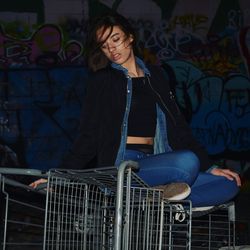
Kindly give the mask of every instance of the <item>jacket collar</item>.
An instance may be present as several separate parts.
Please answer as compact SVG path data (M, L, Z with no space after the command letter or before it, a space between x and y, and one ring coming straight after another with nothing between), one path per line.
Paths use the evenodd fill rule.
M136 62L139 66L144 72L144 74L150 76L150 72L143 61L140 58L136 57L135 57ZM111 63L111 67L112 67L119 70L123 71L123 72L127 77L128 75L128 70L119 64L113 63Z

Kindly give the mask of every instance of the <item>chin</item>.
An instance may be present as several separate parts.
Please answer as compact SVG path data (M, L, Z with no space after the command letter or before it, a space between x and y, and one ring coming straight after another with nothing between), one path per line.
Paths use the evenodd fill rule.
M120 64L120 65L123 64L123 61L119 60L111 60L113 63Z

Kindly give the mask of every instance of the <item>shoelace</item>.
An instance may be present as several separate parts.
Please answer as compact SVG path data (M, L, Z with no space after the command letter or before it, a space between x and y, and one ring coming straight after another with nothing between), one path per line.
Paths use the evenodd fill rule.
M175 207L174 208L175 211L176 209L175 215L174 217L176 221L181 222L183 222L185 220L186 216L186 214L184 208L182 204L175 204L171 206Z

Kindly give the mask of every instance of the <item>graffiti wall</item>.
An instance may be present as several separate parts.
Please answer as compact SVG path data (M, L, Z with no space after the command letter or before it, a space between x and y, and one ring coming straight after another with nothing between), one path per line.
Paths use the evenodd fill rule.
M29 167L45 169L56 167L61 157L70 146L76 133L87 74L84 57L84 41L89 19L105 12L115 11L128 17L138 34L138 45L145 60L151 63L160 64L167 71L169 67L174 71L177 79L175 88L178 102L193 130L195 136L207 149L210 154L222 165L229 164L243 174L249 172L250 130L250 15L250 4L248 0L219 0L191 1L173 0L169 1L159 0L140 0L136 1L124 0L83 0L65 1L53 0L25 1L9 0L1 4L0 9L0 138L1 165L11 163Z
M49 69L20 69L0 71L0 151L1 156L0 160L1 166L17 166L20 164L27 167L43 169L55 168L59 163L63 155L69 148L76 134L79 121L80 112L82 104L82 97L84 93L84 84L86 81L87 71L82 67L64 67Z

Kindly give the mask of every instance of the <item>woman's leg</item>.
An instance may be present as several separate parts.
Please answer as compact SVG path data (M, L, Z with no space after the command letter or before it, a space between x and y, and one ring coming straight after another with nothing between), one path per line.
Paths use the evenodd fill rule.
M229 201L236 196L236 195L239 191L239 187L237 185L235 181L228 180L228 179L222 176L217 176L210 174L212 173L207 173L201 172L194 183L191 187L191 194L186 198L191 200L192 202L193 207L208 206L217 205L225 203Z
M190 185L192 185L197 177L199 170L199 161L197 157L193 152L184 150L171 152L155 155L148 155L144 153L132 150L126 150L125 160L134 160L138 162L140 168L137 174L139 176L149 185L152 186L163 185L168 183L179 182L184 182Z

